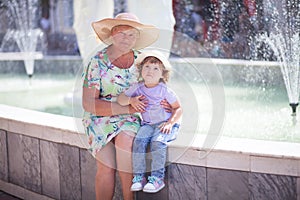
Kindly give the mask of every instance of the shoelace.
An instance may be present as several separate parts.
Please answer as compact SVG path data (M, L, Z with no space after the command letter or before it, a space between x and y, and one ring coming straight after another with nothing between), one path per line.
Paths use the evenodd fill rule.
M141 176L134 176L133 183L140 182L142 181L143 177Z
M156 178L158 177L153 176L149 176L148 179L149 183L150 183L154 184L157 180L158 183L160 183L160 179Z

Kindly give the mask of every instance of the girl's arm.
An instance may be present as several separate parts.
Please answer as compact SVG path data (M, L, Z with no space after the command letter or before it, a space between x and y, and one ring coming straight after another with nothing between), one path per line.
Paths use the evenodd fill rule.
M162 124L160 127L161 132L166 133L166 134L170 133L171 130L174 124L179 121L182 116L182 109L180 104L179 101L177 101L175 102L171 104L170 104L172 108L172 114L168 121Z
M145 101L144 103L144 97L145 96L141 95L134 97L129 97L127 96L123 93L122 93L117 97L117 101L120 105L124 106L131 105L135 110L139 111L143 111L145 108L147 104L146 103Z
M100 91L95 88L93 88L83 87L82 102L82 103L84 110L98 116L109 116L123 114L132 114L138 112L133 107L129 105L125 106L122 106L116 102L111 102L99 99L99 92Z
M117 98L117 102L121 105L123 106L130 105L130 98L132 98L127 96L123 93L121 93Z

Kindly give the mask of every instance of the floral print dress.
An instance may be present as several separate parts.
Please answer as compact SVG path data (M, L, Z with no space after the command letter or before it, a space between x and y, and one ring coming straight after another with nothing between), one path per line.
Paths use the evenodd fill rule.
M116 102L117 97L123 90L128 88L132 83L136 82L137 74L136 67L133 66L127 69L120 69L112 64L107 55L107 48L104 48L93 57L88 64L82 75L84 82L83 87L95 88L100 90L100 99L112 102ZM102 116L97 116L91 113L85 111L82 121L88 138L89 149L94 157L97 153L97 152L110 141L119 133L124 130L131 131L136 133L140 126L140 114L125 114L106 117ZM138 51L134 51L135 58L137 57Z

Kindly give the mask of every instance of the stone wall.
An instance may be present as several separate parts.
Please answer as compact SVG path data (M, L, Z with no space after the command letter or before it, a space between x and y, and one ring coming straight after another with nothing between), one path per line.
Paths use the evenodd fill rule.
M95 161L86 149L67 144L58 143L7 131L0 129L0 189L23 199L63 199L90 200L95 199L94 186L94 178L96 171ZM176 163L173 163L167 166L167 179L165 189L155 194L148 194L141 192L136 192L136 199L141 199L145 200L149 199L174 200L180 199L221 200L219 199L230 200L264 200L268 199L277 200L300 200L300 180L299 176L269 174L227 169L222 169ZM118 181L114 198L116 200L121 199L120 185Z

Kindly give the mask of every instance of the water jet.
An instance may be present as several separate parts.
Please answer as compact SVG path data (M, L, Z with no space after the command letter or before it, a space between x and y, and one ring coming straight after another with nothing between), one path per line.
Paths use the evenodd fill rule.
M7 30L4 36L0 47L1 57L0 59L13 60L23 60L28 77L32 77L34 72L34 61L37 59L41 59L43 56L41 52L37 51L37 47L39 40L44 48L44 33L38 26L38 22L36 18L37 14L38 2L37 0L28 0L22 3L16 0L2 2L4 6L5 5L8 16L9 14L9 19L12 20L12 27ZM14 47L16 43L18 49Z
M256 39L255 47L258 48L263 46L260 44L267 44L260 54L265 54L273 51L276 61L279 63L285 85L289 101L292 108L292 115L296 115L296 108L299 104L300 88L300 11L299 13L300 6L299 1L294 0L280 1L276 1L276 3L273 3L269 0L264 0L264 8L266 15L263 17L268 18L269 29L265 32L258 35Z

